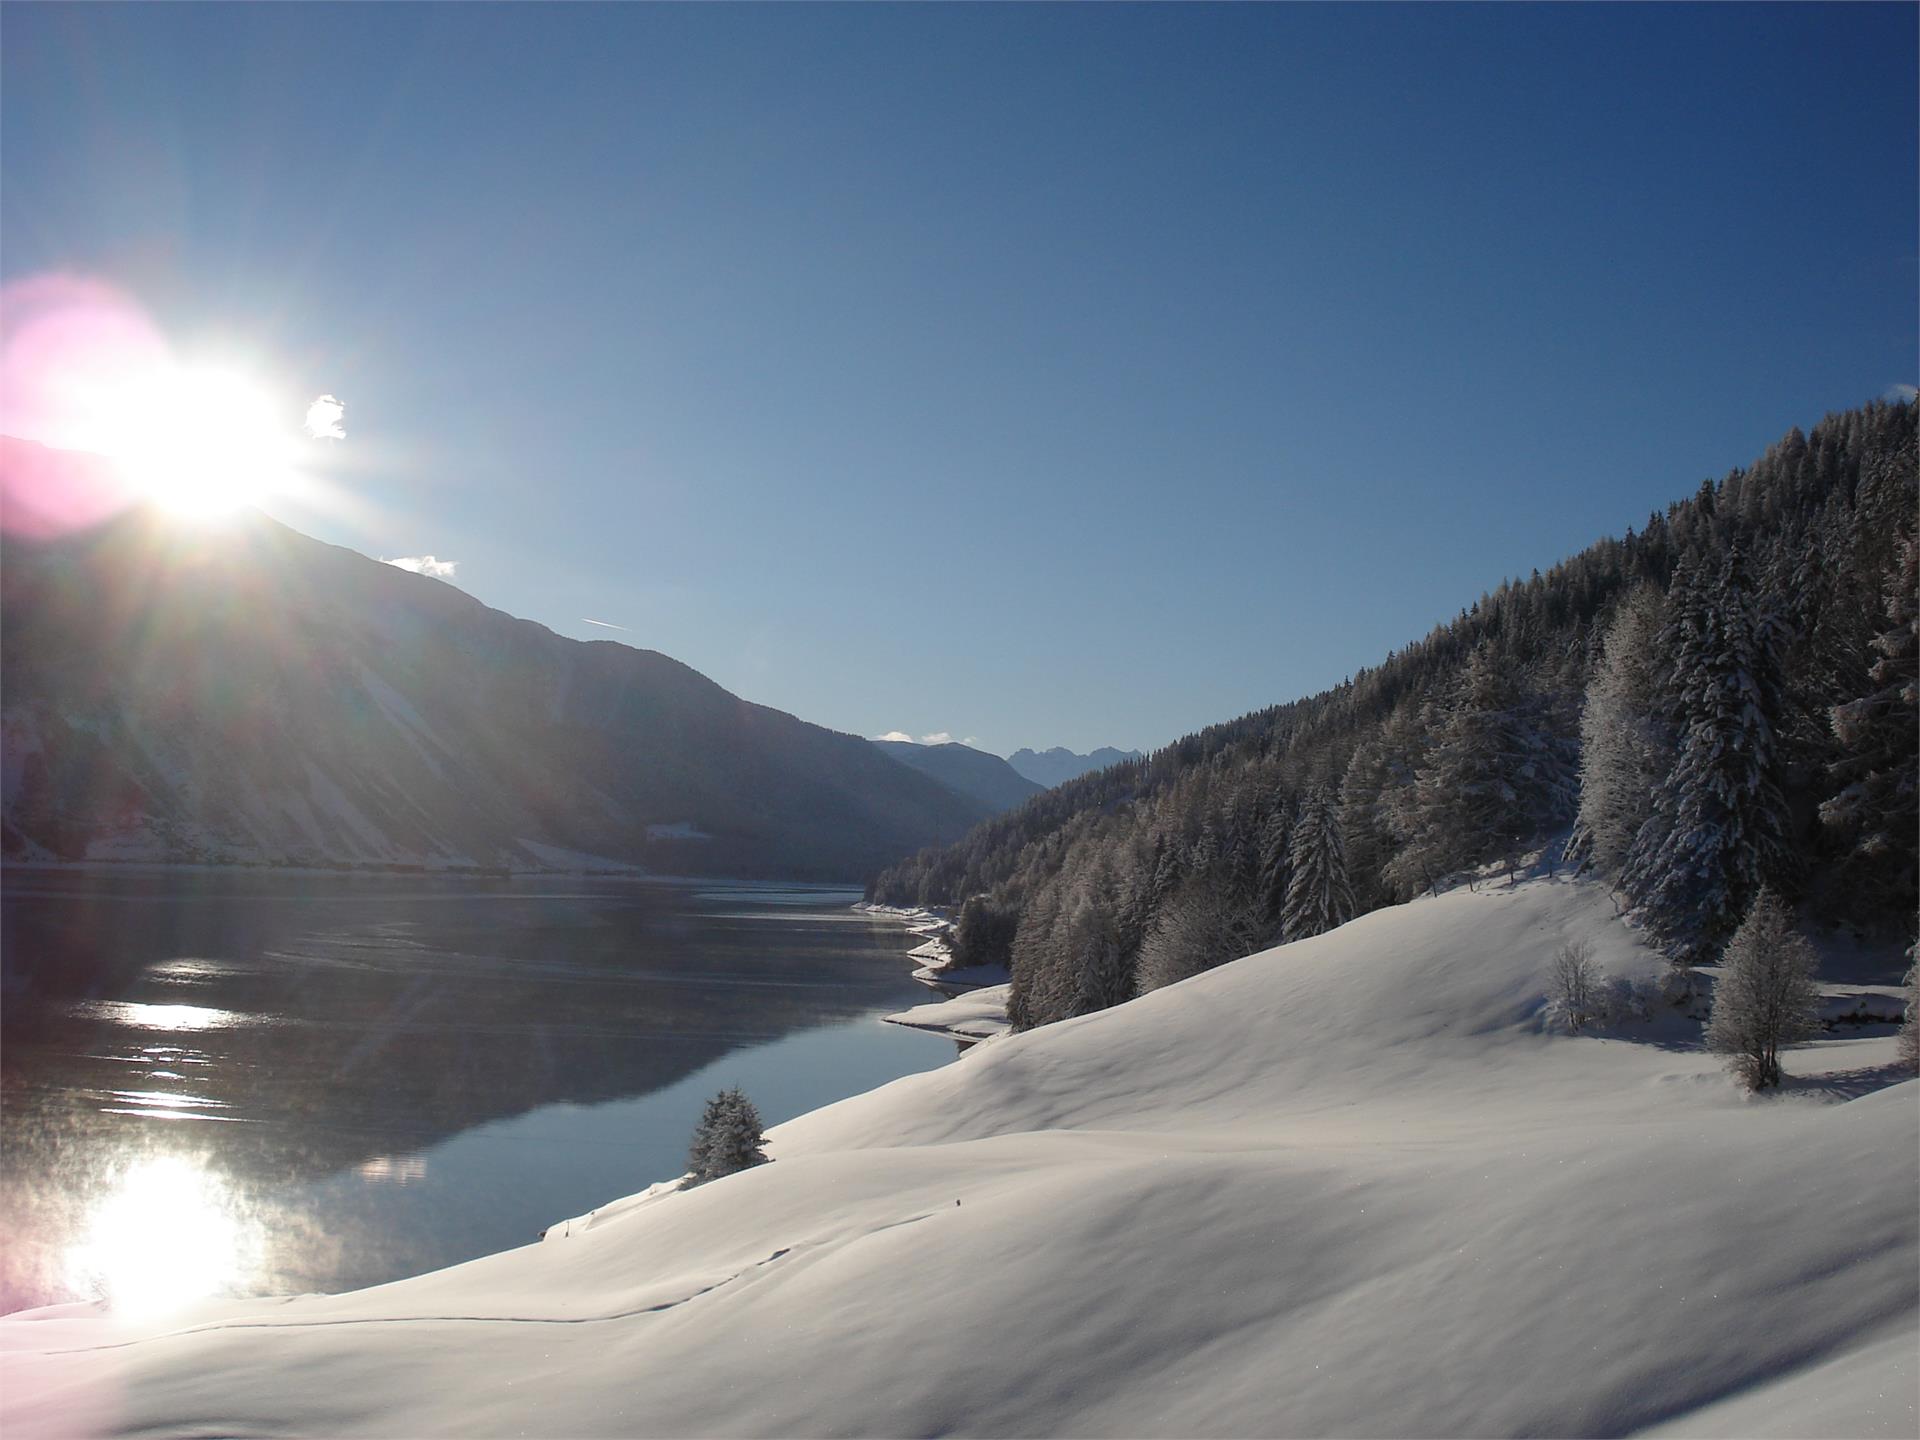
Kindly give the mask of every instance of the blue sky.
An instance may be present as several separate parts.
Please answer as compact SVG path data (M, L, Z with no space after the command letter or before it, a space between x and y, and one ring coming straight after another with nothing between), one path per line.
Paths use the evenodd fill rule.
M141 298L177 345L245 355L294 391L342 398L348 435L326 464L351 509L275 508L290 524L369 553L455 559L457 583L488 603L587 639L604 619L748 697L848 731L975 736L984 748L1161 744L1206 723L1322 688L1444 620L1507 575L1545 566L1752 458L1781 432L1916 380L1916 8L1909 6L1514 7L112 7L9 4L0 18L0 268L8 279L54 268L109 277Z

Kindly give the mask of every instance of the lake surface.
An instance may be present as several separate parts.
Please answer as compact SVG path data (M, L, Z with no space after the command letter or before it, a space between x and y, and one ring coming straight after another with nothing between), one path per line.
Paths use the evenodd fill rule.
M107 1293L126 1309L159 1308L197 1294L330 1291L378 1283L533 1241L542 1227L682 1172L692 1125L715 1090L741 1084L769 1124L953 1058L953 1043L877 1019L930 997L910 976L905 931L851 911L853 890L547 878L492 880L194 872L109 875L9 870L0 897L4 1006L0 1008L0 1310Z

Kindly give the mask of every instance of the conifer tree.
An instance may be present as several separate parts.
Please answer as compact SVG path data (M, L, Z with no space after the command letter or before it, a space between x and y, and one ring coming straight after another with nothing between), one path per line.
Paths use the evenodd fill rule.
M1326 932L1352 919L1354 908L1337 808L1329 790L1323 786L1312 791L1302 807L1294 828L1290 853L1290 873L1281 931L1288 942Z
M1243 786L1235 789L1226 810L1220 859L1221 879L1236 905L1251 905L1260 896L1261 861L1259 829L1250 791Z
M1141 995L1252 953L1263 940L1253 912L1235 904L1219 886L1197 879L1181 890L1155 918L1142 945L1137 967L1137 987Z
M1745 1087L1756 1090L1778 1084L1782 1077L1779 1050L1818 1031L1819 1000L1814 978L1817 960L1809 943L1795 930L1785 905L1769 890L1762 889L1726 947L1714 993L1705 1037L1708 1050L1730 1056L1729 1066Z
M1257 895L1262 911L1272 927L1277 928L1282 914L1289 869L1290 834L1293 820L1292 804L1284 792L1276 790L1272 796L1259 839L1259 875Z
M1672 735L1660 717L1660 669L1657 640L1661 625L1661 596L1656 588L1643 584L1628 596L1608 628L1597 672L1587 692L1581 723L1580 791L1576 839L1583 857L1605 876L1617 876L1640 830L1651 814L1653 794L1674 760Z
M1729 552L1682 659L1678 679L1687 725L1678 760L1655 799L1654 814L1642 828L1621 879L1654 936L1678 963L1693 964L1718 949L1762 885L1780 879L1788 852L1786 804L1778 784L1774 721L1779 705L1778 630L1750 591L1739 551Z
M1819 807L1822 822L1849 842L1846 868L1850 878L1876 902L1910 916L1914 909L1920 857L1915 844L1920 812L1920 537L1903 537L1886 589L1885 608L1888 626L1871 641L1876 656L1869 673L1869 691L1831 709L1831 724L1842 753L1831 771L1843 787Z
M1049 882L1030 895L1023 908L1012 949L1012 972L1008 1006L1009 1019L1015 1029L1025 1030L1071 1014L1064 1004L1060 972L1061 949L1056 932L1061 910L1058 886Z
M1575 793L1575 758L1570 741L1554 733L1553 725L1493 645L1484 642L1474 650L1429 759L1418 780L1419 823L1411 845L1425 870L1437 875L1508 853L1521 841L1572 812Z
M1134 994L1133 968L1122 946L1113 907L1101 892L1097 879L1082 883L1068 903L1065 919L1065 948L1077 981L1073 1013L1082 1015L1122 1003Z
M756 1107L737 1086L721 1092L709 1100L691 1141L688 1162L690 1188L769 1161L763 1149L763 1125Z
M1377 732L1356 745L1340 787L1341 825L1358 912L1413 894L1426 885L1424 880L1396 886L1397 871L1391 867L1395 854L1413 834L1410 823L1417 815L1415 788L1420 767L1424 764L1429 738L1412 706L1397 707Z

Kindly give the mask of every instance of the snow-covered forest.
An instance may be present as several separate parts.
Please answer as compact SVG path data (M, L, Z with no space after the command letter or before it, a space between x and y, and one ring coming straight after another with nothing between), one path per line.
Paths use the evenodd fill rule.
M868 893L882 903L959 906L956 964L1011 963L1011 1016L1022 1029L1090 1012L1279 941L1308 937L1567 832L1564 861L1606 879L1642 930L1679 966L1715 958L1765 886L1817 921L1910 940L1916 904L1916 557L1915 405L1879 401L1790 433L1758 459L1626 533L1485 596L1454 620L1332 690L1211 727L1143 759L1078 778L876 877Z

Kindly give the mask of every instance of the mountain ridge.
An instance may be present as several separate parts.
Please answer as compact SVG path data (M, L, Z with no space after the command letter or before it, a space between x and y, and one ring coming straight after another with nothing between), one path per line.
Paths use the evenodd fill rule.
M963 795L976 800L996 813L1013 808L1046 788L1021 774L1002 758L959 743L924 744L908 741L877 739L871 742L894 760L926 774Z
M1137 750L1123 751L1111 746L1103 746L1083 755L1057 745L1044 751L1021 748L1008 757L1008 763L1018 774L1044 788L1052 788L1082 775L1128 761L1144 758Z
M140 509L58 540L4 539L4 782L0 834L7 859L186 860L218 863L538 870L612 862L674 872L845 879L942 837L957 837L986 808L879 754L868 742L739 698L675 658L611 640L574 640L495 609L443 581L408 573L254 513L219 531L190 531ZM27 443L6 439L0 455L12 466Z

